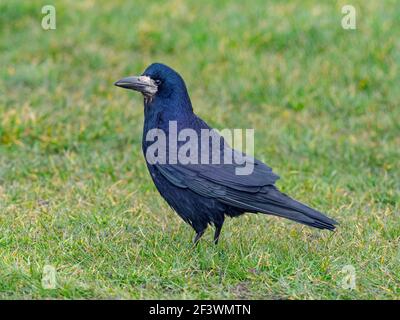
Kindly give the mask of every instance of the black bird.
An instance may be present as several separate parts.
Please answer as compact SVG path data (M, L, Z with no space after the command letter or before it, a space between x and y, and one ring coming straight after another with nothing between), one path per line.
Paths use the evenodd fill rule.
M237 175L235 170L241 165L235 163L229 164L185 164L172 162L170 156L165 163L150 161L146 156L152 141L146 141L147 135L151 129L160 129L168 135L170 128L169 123L176 121L178 133L181 129L189 128L194 130L200 135L202 129L212 129L193 112L192 105L184 81L180 75L170 67L160 63L154 63L149 66L141 76L124 78L116 82L116 86L141 92L144 97L144 124L142 146L148 168L155 185L162 196L184 221L190 224L196 233L194 243L197 243L209 224L215 226L214 242L217 244L225 216L236 217L246 212L255 213L264 213L286 218L315 228L335 230L336 221L280 192L273 184L280 178L270 168L259 160L253 159L254 168L250 175ZM230 146L221 148L222 154L228 150ZM181 146L184 142L179 142L177 146Z

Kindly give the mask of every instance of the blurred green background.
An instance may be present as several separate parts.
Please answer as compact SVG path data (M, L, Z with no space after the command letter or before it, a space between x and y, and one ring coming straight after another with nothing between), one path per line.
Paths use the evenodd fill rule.
M400 113L399 109L400 3L395 1L215 1L21 1L1 0L0 9L0 298L188 298L329 299L374 298L395 299L400 298L400 226L399 201ZM278 218L256 215L227 220L219 246L212 245L212 231L208 232L197 248L191 246L193 231L178 218L159 196L148 175L140 148L143 117L142 96L115 88L112 83L124 76L139 74L152 62L164 62L184 76L196 113L215 128L256 128L255 155L270 165L281 177L278 186L284 191L334 217L341 223L336 233L322 232ZM343 30L341 7L351 3L357 10L357 30ZM41 7L50 3L56 7L56 30L43 31ZM57 285L53 290L42 287L43 267L51 264L57 271ZM346 269L347 264L355 267L355 289L345 289Z

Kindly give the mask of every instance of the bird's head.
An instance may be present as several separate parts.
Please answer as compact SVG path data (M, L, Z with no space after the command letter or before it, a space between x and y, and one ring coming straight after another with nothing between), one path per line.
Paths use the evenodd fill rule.
M114 83L116 86L137 91L142 93L146 103L151 103L156 97L167 98L175 97L178 98L188 98L187 90L184 82L181 76L171 68L161 63L154 63L149 66L146 69L140 76L132 76L123 78Z

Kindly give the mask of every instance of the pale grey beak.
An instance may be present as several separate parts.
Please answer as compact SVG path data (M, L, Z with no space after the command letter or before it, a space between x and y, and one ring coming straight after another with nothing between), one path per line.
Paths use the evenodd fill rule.
M116 86L141 92L142 93L146 96L152 96L156 93L158 88L154 81L150 77L146 76L133 76L129 77L123 78L114 83Z

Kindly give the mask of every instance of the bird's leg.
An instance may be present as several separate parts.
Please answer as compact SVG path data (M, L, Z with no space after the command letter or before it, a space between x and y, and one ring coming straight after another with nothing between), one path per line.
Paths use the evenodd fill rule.
M198 243L198 242L204 233L204 230L197 232L196 237L195 235L194 242L193 240L195 247Z
M219 240L220 233L222 228L222 225L216 225L215 227L214 240L214 244L217 245Z

